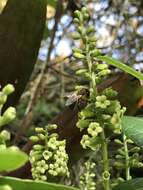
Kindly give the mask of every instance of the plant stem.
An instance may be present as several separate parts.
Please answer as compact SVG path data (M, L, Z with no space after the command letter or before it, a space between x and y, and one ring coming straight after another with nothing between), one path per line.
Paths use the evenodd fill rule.
M110 174L109 171L109 163L108 154L108 150L107 146L108 146L106 137L105 136L105 135L104 128L101 134L102 142L101 146L102 144L102 150L103 164L103 171L104 169L103 173L104 175L106 171L107 175ZM109 181L110 183L109 179L110 181L110 176L109 176L106 178L105 179L106 176L103 177L103 181L104 189L106 190L110 190L110 186Z
M89 52L89 48L87 43L86 46L86 53L87 51L86 58L88 67L89 73L91 77L90 88L92 88L95 94L96 96L97 94L97 88L95 78L95 73L93 76L92 67L92 62L90 54L87 52Z
M0 117L2 113L1 114L3 105L1 105L0 108Z
M127 139L124 133L123 135L123 139L125 154L125 159L126 173L126 180L130 180L131 179L130 172L129 160L129 156L127 143Z

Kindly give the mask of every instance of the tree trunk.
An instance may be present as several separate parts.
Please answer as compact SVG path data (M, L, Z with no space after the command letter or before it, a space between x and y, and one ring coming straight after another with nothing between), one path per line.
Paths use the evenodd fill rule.
M46 17L46 6L47 0L8 0L8 1L0 17L0 85L3 86L8 83L12 83L15 87L15 93L10 96L8 100L7 106L10 105L15 105L18 101L22 93L23 92L31 74L35 63L42 38Z

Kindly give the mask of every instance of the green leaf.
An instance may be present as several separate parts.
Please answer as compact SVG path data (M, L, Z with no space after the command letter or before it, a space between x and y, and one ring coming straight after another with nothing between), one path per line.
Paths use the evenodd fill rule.
M12 190L12 188L10 186L6 185L0 185L0 190Z
M98 56L98 58L99 60L104 61L108 64L112 65L124 71L124 72L128 73L137 78L140 80L143 80L143 74L141 74L141 73L137 71L125 64L120 61L117 60L108 56Z
M122 120L122 125L123 131L128 138L130 139L139 146L143 148L143 119L138 117L126 116L124 116Z
M143 178L137 178L132 180L131 180L123 182L124 183L121 183L112 189L115 190L143 190Z
M38 182L31 180L24 180L16 178L8 177L0 177L0 185L4 185L6 184L12 187L13 190L29 190L27 189L32 190L80 190L76 188L75 188L62 185L58 184L43 182Z
M23 152L22 151L9 148L4 148L6 149L0 149L0 171L11 171L16 169L20 167L25 164L28 160L28 156Z

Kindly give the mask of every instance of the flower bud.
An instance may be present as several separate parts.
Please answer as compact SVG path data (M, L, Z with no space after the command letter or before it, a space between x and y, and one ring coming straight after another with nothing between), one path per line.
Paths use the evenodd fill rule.
M40 127L36 127L35 130L37 133L41 133L44 132L44 129Z
M3 116L7 122L8 123L15 119L16 115L16 109L14 107L10 107L4 112Z
M128 151L130 152L139 152L140 151L140 147L133 147L133 148Z
M95 56L93 57L99 56L100 52L100 51L96 49L91 51L91 56ZM97 64L97 70L98 68L99 64L98 66ZM100 63L100 65L101 65L101 64Z
M86 73L87 73L87 69L80 69L77 71L76 72L77 75L82 75Z
M118 156L118 154L114 157L117 159L124 159L124 156L123 156L119 154Z
M3 94L5 93L0 92L0 105L2 105L6 102L7 98L7 95Z
M102 175L104 181L105 180L109 180L110 178L110 173L108 171L104 171Z
M139 158L139 154L138 153L134 153L132 156L132 158L137 159Z
M124 164L120 162L116 162L115 161L114 166L118 168L123 169L125 168L125 164Z
M93 26L89 26L86 31L87 34L91 34L90 33L94 32L94 27Z
M143 167L143 163L141 162L136 162L132 165L134 166L132 167L139 168Z
M80 34L82 34L84 30L84 28L80 26L79 26L77 30Z
M96 98L96 102L95 103L96 107L98 107L104 109L108 106L110 105L110 101L108 100L107 99L105 95L100 95L102 96L97 96Z
M74 18L73 22L79 24L79 19L78 18Z
M88 135L83 135L83 136L80 143L81 143L82 146L85 150L90 144L90 139Z
M80 53L84 52L81 50L82 49L76 48L71 49L75 52Z
M78 129L79 127L81 131L82 130L85 128L87 128L90 122L91 121L85 120L79 120L76 125L77 125Z
M103 70L108 68L108 65L106 64L98 64L97 67L98 70Z
M127 139L127 143L133 144L134 143L131 139Z
M41 133L36 136L38 136L40 140L44 140L45 139L45 135Z
M5 86L2 90L3 93L8 96L10 94L14 92L14 90L15 90L13 85L9 84Z
M4 113L2 117L0 117L0 126L1 126L5 125L9 123L13 120L15 119L16 115L16 111L14 107L9 107Z
M72 32L72 38L75 40L79 40L81 37L79 33L78 32L74 32L73 34Z
M108 69L106 69L101 71L97 74L100 76L105 76L111 73L112 72Z
M76 58L80 59L84 59L85 57L86 56L80 53L75 52L74 54L73 52L73 56Z
M102 127L98 126L100 127L96 127L96 129L97 133L101 133L103 131Z
M57 129L57 125L55 124L50 124L45 127L48 131L52 130Z
M88 20L89 18L89 14L85 13L83 16L84 21L85 20Z
M49 160L50 157L52 157L52 152L51 152L47 150L45 150L42 155L43 155L43 156L45 160Z
M82 11L83 14L88 13L88 11L86 7L82 7L81 11Z
M123 142L121 140L117 139L116 139L113 141L120 145L123 145Z
M5 141L10 140L10 133L8 131L4 130L0 133L0 138L1 138Z
M40 175L40 180L43 181L47 181L47 176L46 175L42 175L41 177Z
M124 156L125 156L125 152L124 149L123 151L121 147L120 149L118 149L119 154L123 155Z
M13 145L13 146L8 147L8 149L12 150L13 151L19 151L19 148L18 147Z
M89 42L96 42L97 40L95 36L91 37L88 38Z
M74 13L75 17L80 18L81 14L79 10L76 10Z
M29 139L34 142L38 142L39 140L40 139L36 136L31 136Z
M33 146L33 149L36 150L42 150L44 148L43 145L37 144Z
M50 136L50 137L54 137L58 138L60 136L56 133L52 133Z

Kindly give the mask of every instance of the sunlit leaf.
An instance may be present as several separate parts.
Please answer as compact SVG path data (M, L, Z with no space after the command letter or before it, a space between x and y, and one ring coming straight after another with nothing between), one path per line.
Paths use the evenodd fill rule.
M124 183L121 183L114 188L112 189L115 190L143 190L143 178L138 178L131 180L123 182Z
M141 74L141 73L137 71L125 64L120 61L117 60L108 56L98 56L98 59L106 62L106 63L116 67L124 71L124 72L128 73L137 78L140 80L143 80L143 74Z
M123 131L127 137L131 139L131 140L139 146L143 148L143 119L138 117L124 116L122 120L122 123Z
M12 187L13 190L29 190L27 189L32 190L79 190L76 188L70 187L58 184L52 183L40 182L36 182L32 180L24 180L16 178L8 177L0 177L0 185L4 185L6 184Z
M28 160L28 156L23 152L19 150L14 150L10 148L5 148L7 149L0 149L0 171L11 171L16 169L20 167L25 164Z

